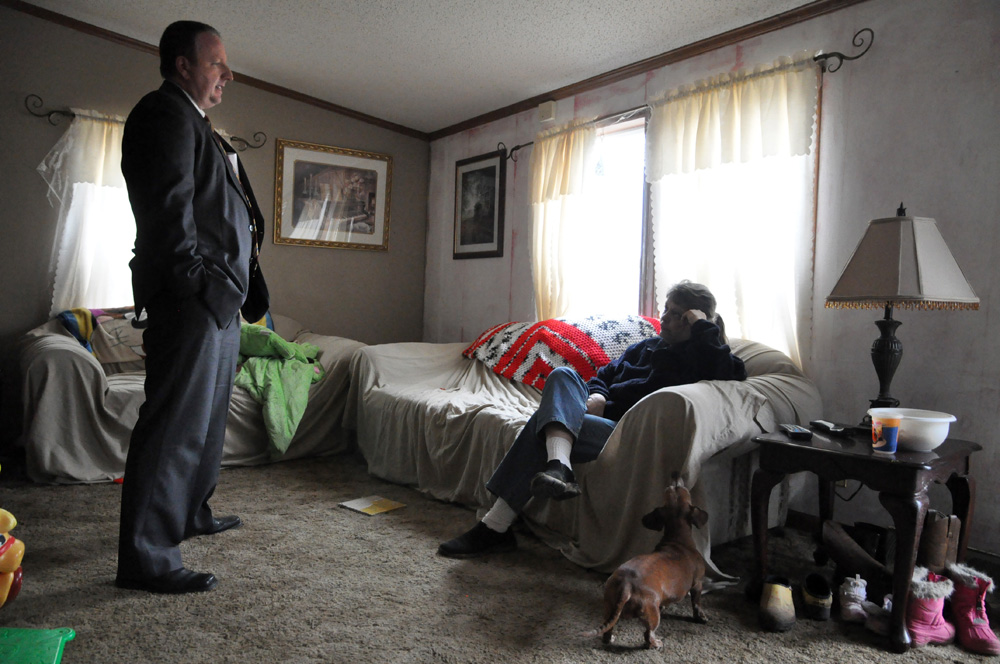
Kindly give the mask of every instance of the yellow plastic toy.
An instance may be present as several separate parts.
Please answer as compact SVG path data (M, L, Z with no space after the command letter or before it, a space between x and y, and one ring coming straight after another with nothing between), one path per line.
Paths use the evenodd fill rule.
M4 509L0 509L0 608L4 607L15 599L20 590L22 582L22 572L21 563L25 548L23 542L10 535L9 531L16 527L17 523L13 515Z
M60 664L65 644L76 636L74 630L67 628L53 629L55 630L0 627L0 659L4 662L31 662ZM0 609L14 601L20 590L22 583L22 569L21 564L25 548L24 543L11 536L9 531L16 527L17 521L11 513L0 507Z
M20 590L22 582L22 572L21 563L25 549L24 544L8 533L18 524L15 518L10 512L0 508L0 609L13 601L17 596Z

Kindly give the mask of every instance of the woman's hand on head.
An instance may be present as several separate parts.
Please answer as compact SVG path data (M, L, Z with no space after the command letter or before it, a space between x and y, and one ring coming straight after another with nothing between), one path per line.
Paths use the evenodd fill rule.
M707 320L707 315L703 311L696 309L692 309L684 312L682 316L685 322L689 327L699 320Z

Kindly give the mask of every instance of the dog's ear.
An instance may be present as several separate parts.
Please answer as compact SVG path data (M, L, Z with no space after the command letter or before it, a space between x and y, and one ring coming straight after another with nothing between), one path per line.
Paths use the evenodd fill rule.
M708 514L700 508L692 505L687 517L688 522L693 526L701 528L707 524L708 520Z
M642 525L648 529L656 531L664 530L665 524L665 520L660 508L657 508L642 517Z

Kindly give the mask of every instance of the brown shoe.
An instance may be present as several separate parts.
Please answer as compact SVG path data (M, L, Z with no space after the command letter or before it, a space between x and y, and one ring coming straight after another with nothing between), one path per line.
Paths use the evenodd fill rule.
M932 509L927 512L921 537L918 545L917 564L925 567L938 574L942 574L948 564L956 564L959 534L961 527L961 520L955 515L947 515Z

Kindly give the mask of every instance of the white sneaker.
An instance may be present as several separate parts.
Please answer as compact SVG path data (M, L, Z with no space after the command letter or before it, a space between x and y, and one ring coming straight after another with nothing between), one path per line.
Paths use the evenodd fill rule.
M867 618L865 622L865 627L871 631L882 636L888 636L891 619L892 603L892 594L885 596L882 607L879 607L875 604L867 601L862 604L867 614Z
M867 582L857 574L854 578L845 578L839 588L840 617L844 622L865 623L868 617L863 605L866 601L866 590Z

